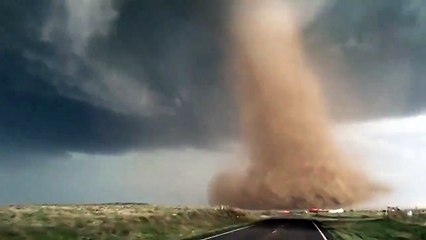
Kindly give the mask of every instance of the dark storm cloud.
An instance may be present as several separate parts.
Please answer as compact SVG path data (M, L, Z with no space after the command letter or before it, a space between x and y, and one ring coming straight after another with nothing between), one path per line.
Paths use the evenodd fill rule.
M229 106L224 88L218 82L219 67L216 47L207 27L213 31L215 20L209 17L203 22L195 23L192 15L200 11L207 11L203 5L192 1L184 1L180 4L163 1L121 1L119 16L114 23L114 33L107 37L92 37L83 56L73 51L71 41L63 32L53 31L53 41L42 39L41 32L53 15L46 9L65 10L54 6L51 1L36 4L2 3L2 17L0 65L0 113L1 151L0 158L2 162L23 162L41 160L56 156L66 157L65 152L72 151L94 153L115 153L135 148L149 148L163 146L175 147L187 145L207 146L228 132L231 111L221 109L225 104ZM113 73L123 73L134 82L146 85L149 90L159 96L157 105L170 107L174 112L167 114L138 115L137 109L125 104L117 105L119 109L97 102L95 96L81 88L86 82L103 83L98 69ZM106 89L106 96L114 100L126 95L126 89L113 89L118 96ZM166 48L177 53L168 57ZM94 67L92 62L100 63L101 68ZM67 71L71 64L72 72ZM207 26L195 26L203 23Z
M336 114L348 117L365 118L378 117L386 115L398 115L417 112L424 109L426 97L423 93L426 88L426 82L423 67L426 62L425 48L426 36L424 29L426 4L424 1L384 0L377 0L368 2L352 1L332 1L324 10L314 23L309 26L307 32L307 44L313 52L314 59L323 75L332 99L332 104L338 102L341 107L334 108ZM339 86L337 91L330 86Z
M232 136L236 129L235 122L236 110L228 90L224 62L227 44L226 1L166 0L154 0L86 1L86 5L74 0L4 1L0 4L0 158L1 162L41 160L56 156L66 157L66 151L94 153L116 153L136 148L175 147L186 145L206 147ZM423 67L426 63L425 44L426 5L423 1L379 0L364 2L347 0L343 1L331 1L306 29L306 44L323 79L336 117L374 117L415 112L424 108L426 85Z
M115 153L135 148L165 146L174 147L188 144L202 146L206 145L203 126L197 126L191 118L187 116L178 115L163 117L162 116L146 118L136 116L121 114L99 108L84 102L74 100L60 96L51 86L41 81L37 81L31 76L20 73L12 75L11 80L20 77L34 80L22 81L10 81L4 77L0 98L0 130L2 134L0 138L1 147L0 154L1 161L20 161L43 160L50 157L62 155L67 151L72 151L94 153ZM33 85L30 90L25 90L29 85Z

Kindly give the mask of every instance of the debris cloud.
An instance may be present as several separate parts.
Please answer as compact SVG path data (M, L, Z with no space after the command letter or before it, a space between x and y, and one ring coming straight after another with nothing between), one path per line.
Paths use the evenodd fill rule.
M221 204L250 209L325 207L334 207L347 206L372 198L377 191L386 189L371 182L358 170L352 168L346 163L347 159L340 151L332 136L331 125L318 79L310 69L303 47L301 36L302 21L298 21L296 14L290 4L279 0L249 0L234 2L230 27L233 41L231 54L232 64L235 75L235 93L240 105L240 118L242 141L248 155L248 165L230 169L218 175L212 180L209 191L209 198L211 205Z

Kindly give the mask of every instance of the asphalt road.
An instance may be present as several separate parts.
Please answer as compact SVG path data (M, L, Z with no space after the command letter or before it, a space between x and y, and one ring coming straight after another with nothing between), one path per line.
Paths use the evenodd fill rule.
M285 240L289 239L294 240L330 240L332 239L326 231L322 229L319 223L315 221L300 219L268 219L247 227L204 238L200 240L263 240Z

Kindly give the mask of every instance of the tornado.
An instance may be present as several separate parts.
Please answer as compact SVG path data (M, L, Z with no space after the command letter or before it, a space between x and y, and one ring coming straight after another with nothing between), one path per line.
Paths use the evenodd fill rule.
M302 25L291 6L283 0L249 0L234 2L231 19L229 24L232 41L229 51L233 80L233 88L239 107L241 142L248 157L246 165L229 167L227 171L221 172L211 181L209 191L209 201L211 205L225 205L247 209L270 209L320 207L328 208L349 206L370 199L380 191L385 191L385 187L371 181L360 170L347 163L349 158L342 153L332 134L332 120L329 116L318 78L309 67L309 58L304 50L301 31Z

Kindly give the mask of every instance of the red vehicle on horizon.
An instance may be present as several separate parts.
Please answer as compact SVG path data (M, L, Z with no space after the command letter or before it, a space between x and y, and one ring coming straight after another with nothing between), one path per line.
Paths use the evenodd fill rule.
M309 212L314 213L318 213L319 211L319 209L317 208L311 207L313 208L309 208L308 211Z
M290 210L286 209L282 210L278 210L277 213L279 214L286 215L290 214Z

